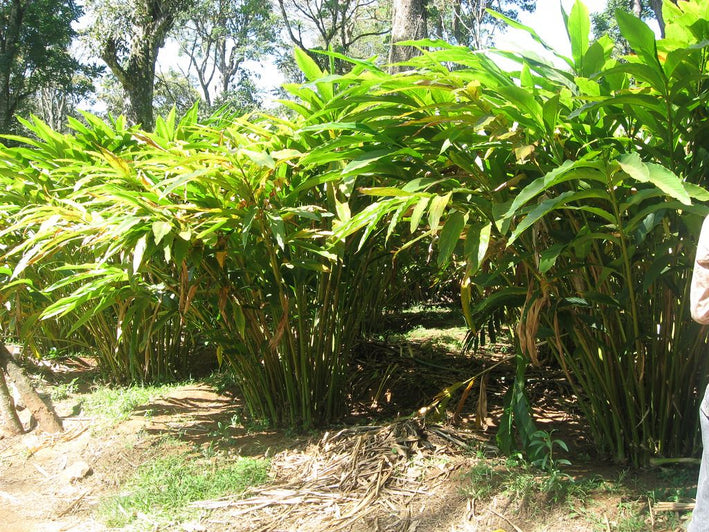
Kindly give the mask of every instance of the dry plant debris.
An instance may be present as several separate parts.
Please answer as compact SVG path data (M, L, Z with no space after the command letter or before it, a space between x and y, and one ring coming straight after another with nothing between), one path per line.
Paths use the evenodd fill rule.
M267 487L251 489L246 499L223 498L194 504L203 508L232 508L231 518L249 514L249 530L277 530L287 522L303 522L303 529L337 530L356 529L355 524L370 516L378 522L389 516L392 522L377 524L387 530L412 530L417 527L412 512L412 501L445 482L457 467L452 458L468 446L466 435L438 425L427 425L420 419L405 419L383 426L363 426L347 428L335 433L326 433L319 442L304 452L284 451L273 458L274 482Z

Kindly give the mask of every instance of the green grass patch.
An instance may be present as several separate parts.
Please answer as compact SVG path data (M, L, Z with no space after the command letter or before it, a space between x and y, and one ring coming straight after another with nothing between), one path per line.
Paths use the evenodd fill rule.
M576 480L559 469L543 470L524 461L509 458L505 460L488 459L477 462L466 475L463 491L468 497L476 499L488 499L499 493L520 504L520 510L533 514L538 510L569 501L583 502L590 493L601 486L601 481L598 477Z
M82 409L86 415L101 417L111 422L118 422L129 417L136 407L149 403L167 394L175 388L186 383L182 382L162 385L117 387L102 386L82 398Z
M649 490L648 495L653 501L686 502L692 500L696 494L696 487L698 475L698 467L692 467L682 466L672 467L666 467L660 468L658 475L660 481L660 485L654 486Z
M242 458L227 461L195 459L194 455L181 454L158 458L139 467L134 476L126 482L122 495L117 496L104 504L100 511L107 525L111 527L123 527L133 523L142 516L150 516L151 524L181 521L188 519L199 511L188 507L194 501L213 499L227 495L240 495L249 487L265 483L268 479L269 461L264 459Z
M386 341L393 343L413 342L419 344L423 347L429 347L435 349L442 349L447 351L456 352L462 349L467 331L466 327L433 327L429 328L419 325L404 333L397 333L386 335Z
M645 472L642 483L636 475L629 475L627 471L621 471L617 478L609 478L593 473L573 478L559 469L544 471L524 461L513 458L479 458L463 477L462 491L468 497L482 501L487 501L498 495L504 496L516 507L512 511L528 520L544 519L555 507L577 517L594 530L612 530L622 532L639 532L647 530L650 522L655 519L655 530L674 530L682 525L682 515L672 512L650 514L649 506L660 500L686 502L691 500L696 479L696 470L677 468L659 471L652 478Z

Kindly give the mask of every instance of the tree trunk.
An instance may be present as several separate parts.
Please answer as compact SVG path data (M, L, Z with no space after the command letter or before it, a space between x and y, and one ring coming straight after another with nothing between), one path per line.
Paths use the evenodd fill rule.
M46 432L53 433L62 432L63 428L60 419L50 406L48 406L36 392L22 369L16 363L7 349L4 344L0 343L0 371L4 370L13 382L32 415L36 420L40 428Z
M661 33L661 37L664 38L665 36L665 24L663 16L662 9L663 0L649 0L649 5L655 15ZM676 3L676 0L673 0L673 3Z
M2 35L2 48L0 52L0 133L6 134L11 133L14 125L14 112L17 104L13 101L16 90L12 90L13 81L13 67L16 63L26 5L19 1L13 0L10 10L4 23L4 35Z
M7 435L12 436L20 434L24 432L23 427L17 415L13 400L8 389L3 371L0 368L0 436Z
M131 86L126 86L130 103L128 119L135 124L139 124L143 130L152 131L154 124L153 99L154 92L153 79L148 79L138 72L135 77Z
M389 62L394 63L406 61L419 54L418 50L412 47L406 46L397 46L396 43L402 41L423 39L428 36L427 29L427 21L426 8L427 0L395 0L393 5L392 26L392 44L390 51ZM402 67L389 67L393 71L400 71Z
M155 66L159 51L165 45L165 38L174 25L177 15L189 7L189 0L142 0L135 8L138 13L144 13L130 21L132 37L128 39L124 34L108 35L102 43L100 53L101 57L120 82L130 101L128 117L133 123L138 124L145 130L150 131L154 128L153 100L155 79Z
M0 80L0 86L2 87L0 90L0 133L5 134L11 133L13 128L13 117L14 113L11 107L9 90L3 80ZM3 140L4 143L7 143L7 140Z

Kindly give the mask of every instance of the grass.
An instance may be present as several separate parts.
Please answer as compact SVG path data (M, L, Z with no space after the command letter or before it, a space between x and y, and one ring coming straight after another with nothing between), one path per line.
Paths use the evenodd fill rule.
M648 496L654 501L684 502L695 497L698 474L696 467L679 467L666 467L660 468L658 476L662 485L651 488Z
M102 418L108 422L115 423L127 419L137 407L151 402L167 394L173 389L186 383L159 385L118 387L100 386L91 393L82 397L82 408L85 414Z
M591 487L587 482L578 483L570 476L557 469L545 471L520 460L512 459L503 460L490 458L476 462L466 476L464 495L474 499L487 499L499 494L519 503L521 511L534 513L551 505L558 505L570 499L583 500Z
M269 461L265 459L246 458L230 459L220 459L218 455L210 459L196 457L191 453L163 456L142 465L124 486L123 494L115 497L105 503L99 511L108 527L123 527L143 521L150 529L163 524L186 520L194 517L199 511L189 507L191 502L213 499L227 495L241 495L247 488L267 482L268 477Z
M77 388L77 384L78 378L74 378L69 382L58 384L51 387L50 396L53 401L59 401L67 399L76 392Z
M404 333L397 333L382 335L387 342L398 343L413 342L419 344L424 348L440 349L451 352L460 352L462 348L467 331L465 327L430 328L421 326L417 326L412 329Z
M506 498L515 508L514 514L535 522L556 509L565 514L580 516L593 530L604 531L609 529L619 532L640 532L649 530L654 521L654 530L676 530L689 515L669 512L651 514L649 507L659 501L687 502L693 498L696 481L696 470L677 468L651 473L650 480L640 481L637 475L624 471L615 478L609 479L597 474L573 478L559 470L543 471L521 460L478 457L470 469L463 477L463 492L467 497L485 502L499 496Z

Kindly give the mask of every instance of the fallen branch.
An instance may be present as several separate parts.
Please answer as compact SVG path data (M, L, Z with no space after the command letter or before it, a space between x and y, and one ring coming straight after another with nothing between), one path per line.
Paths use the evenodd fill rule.
M405 419L383 426L351 427L328 433L305 453L285 451L274 456L272 467L274 483L267 487L250 489L239 498L231 497L192 503L193 507L209 509L220 508L233 508L229 515L234 518L248 514L255 530L279 530L286 518L307 521L311 529L345 530L382 508L391 516L407 512L415 499L428 493L422 486L422 474L430 481L432 476L437 483L443 483L454 468L433 466L433 458L455 454L468 446L460 433L438 427L436 431L419 419ZM328 512L316 512L315 507L328 507ZM410 474L412 467L416 474ZM310 522L314 517L318 522Z
M650 458L649 462L651 466L655 467L659 467L665 465L685 464L692 465L699 465L701 461L699 458L683 457L679 457L677 458Z
M3 371L0 368L0 434L14 436L24 432L23 427L17 415L13 401L9 391L7 385Z
M682 512L687 511L691 511L695 508L695 503L681 503L675 502L666 501L662 502L656 502L652 509L656 512L671 512L678 511Z
M520 528L515 525L512 521L502 514L490 508L489 511L502 519L508 523L517 532L523 532Z
M62 517L74 509L90 492L90 490L86 490L78 497L74 500L61 512L57 514L57 519Z

